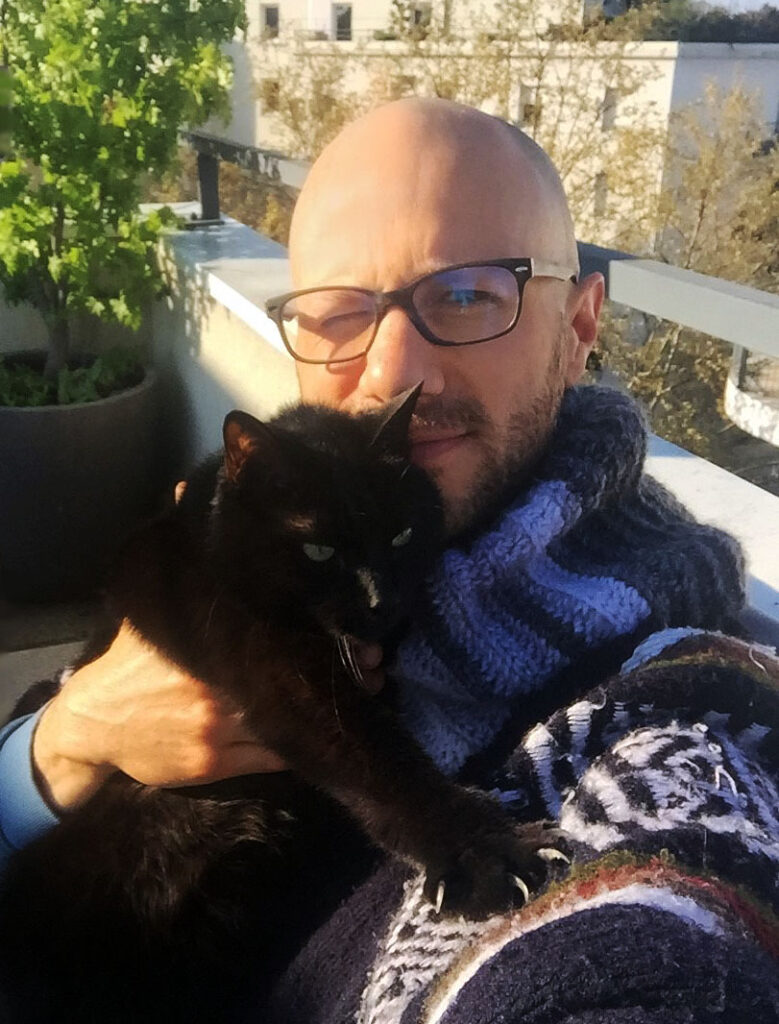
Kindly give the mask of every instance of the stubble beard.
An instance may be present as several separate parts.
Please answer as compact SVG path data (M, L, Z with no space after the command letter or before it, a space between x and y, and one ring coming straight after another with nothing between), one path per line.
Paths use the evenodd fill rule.
M449 539L464 539L479 531L516 495L526 486L549 441L556 422L565 388L563 368L564 337L561 331L556 340L555 348L543 387L528 406L522 407L522 401L498 437L487 439L482 433L483 457L480 468L467 493L454 503L445 503L445 525ZM490 424L486 411L479 403L479 414L484 425Z

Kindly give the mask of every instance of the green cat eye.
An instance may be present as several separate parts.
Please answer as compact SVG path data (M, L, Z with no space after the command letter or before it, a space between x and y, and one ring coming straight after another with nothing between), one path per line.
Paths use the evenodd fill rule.
M308 543L303 543L303 549L308 558L316 562L323 562L328 560L334 555L335 551L333 547L325 545L319 545Z
M396 548L404 546L410 541L412 534L412 528L408 527L394 537L391 542L392 546Z

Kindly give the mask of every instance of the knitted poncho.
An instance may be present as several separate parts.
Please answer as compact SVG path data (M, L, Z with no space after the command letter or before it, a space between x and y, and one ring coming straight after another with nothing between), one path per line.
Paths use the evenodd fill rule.
M641 475L645 435L641 417L630 398L595 387L567 392L553 441L534 481L489 530L468 546L448 550L429 583L414 630L399 649L396 663L407 724L443 769L455 773L469 757L468 780L480 782L519 821L556 819L565 830L571 860L526 907L482 923L438 916L424 898L419 871L394 861L386 862L309 942L277 986L272 1004L255 1018L266 1024L751 1024L779 1024L779 663L770 651L719 634L742 602L741 557L731 538L696 523L655 481ZM501 732L500 743L474 759Z
M429 582L413 630L400 647L393 673L401 679L401 704L407 726L445 772L456 772L469 756L484 748L502 727L521 698L540 690L566 667L614 649L616 641L630 639L626 652L650 632L669 626L726 627L743 603L742 562L738 544L720 531L697 523L658 483L641 473L647 441L642 413L631 398L612 389L593 386L567 390L549 450L537 470L534 483L470 547L448 549ZM604 661L600 674L620 665Z
M273 1006L256 1018L266 1024L729 1024L778 1024L779 1012L779 661L766 649L700 630L680 638L676 629L646 645L623 671L529 730L507 762L498 797L518 820L557 819L566 831L572 862L524 908L480 922L440 917L424 898L420 873L397 862L387 862L312 939L277 987Z

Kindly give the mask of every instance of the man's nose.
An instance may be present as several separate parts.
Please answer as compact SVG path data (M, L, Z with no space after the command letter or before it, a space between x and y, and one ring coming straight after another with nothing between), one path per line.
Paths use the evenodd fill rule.
M398 307L391 307L380 320L373 343L366 356L366 361L360 384L361 389L367 397L378 399L382 404L423 380L423 394L439 395L444 389L444 377L441 362L441 356L444 350L433 345L420 334L406 313Z

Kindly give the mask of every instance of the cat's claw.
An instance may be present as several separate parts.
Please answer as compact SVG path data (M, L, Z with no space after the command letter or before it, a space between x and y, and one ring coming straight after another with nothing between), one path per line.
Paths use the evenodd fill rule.
M445 881L439 881L436 893L435 908L436 915L440 913L443 903L445 892Z
M537 855L547 862L560 861L567 865L571 865L571 860L560 850L553 848L541 848L537 850Z
M524 902L527 903L530 901L530 893L528 888L524 881L518 875L510 875L513 883L522 893L524 898Z

